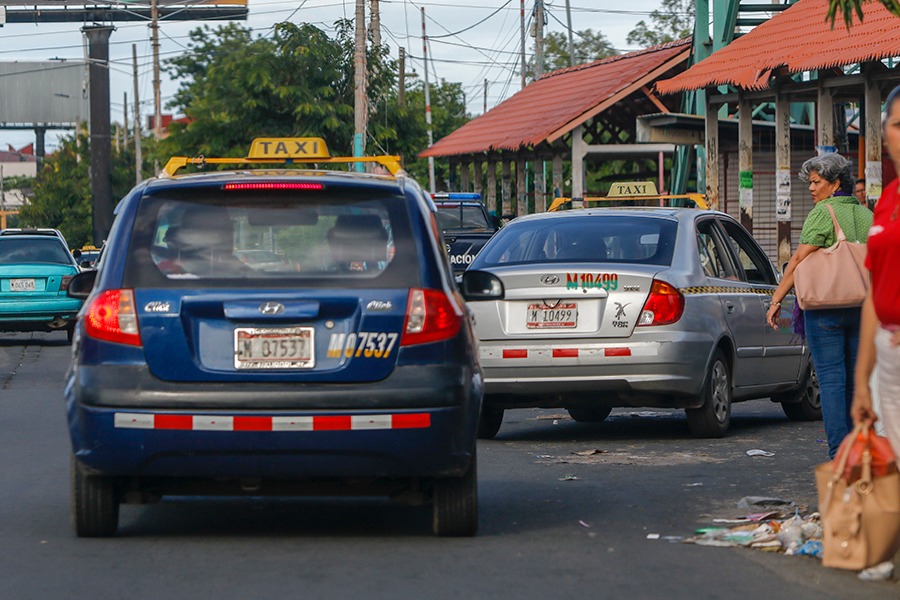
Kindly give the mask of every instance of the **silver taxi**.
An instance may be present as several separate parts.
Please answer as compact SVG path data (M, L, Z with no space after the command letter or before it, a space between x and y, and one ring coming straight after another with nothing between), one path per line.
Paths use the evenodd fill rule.
M485 375L485 398L479 435L490 439L498 433L505 409L520 407L566 408L575 421L596 422L604 420L614 406L686 408L688 427L696 437L723 437L728 430L733 402L767 397L782 404L787 417L797 421L822 418L817 385L805 341L792 330L793 296L785 298L779 330L768 328L765 316L779 278L770 260L745 228L728 214L693 208L591 208L518 217L493 237L463 276L462 291L475 315L480 359Z

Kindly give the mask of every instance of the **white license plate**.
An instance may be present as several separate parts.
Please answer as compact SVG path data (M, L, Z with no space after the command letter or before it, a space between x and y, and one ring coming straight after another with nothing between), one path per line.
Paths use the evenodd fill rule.
M35 279L10 279L9 283L10 285L10 291L15 292L24 292L35 291Z
M528 305L526 326L529 328L573 328L577 327L577 304L573 302L571 303L563 303L561 302L555 305L537 304L532 304Z
M237 328L234 332L234 366L239 369L306 369L315 367L314 340L314 329L310 327L292 327L288 328Z

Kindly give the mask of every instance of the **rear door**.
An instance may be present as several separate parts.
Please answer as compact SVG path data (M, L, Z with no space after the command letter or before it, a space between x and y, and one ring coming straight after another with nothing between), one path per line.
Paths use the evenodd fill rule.
M335 189L307 191L223 193L219 190L163 193L142 199L133 241L134 250L126 265L125 287L133 287L141 334L149 367L157 378L176 381L270 381L345 382L375 381L389 376L396 362L410 288L419 286L421 279L404 196L360 190L347 193ZM238 257L250 250L265 250L280 258L262 265L247 264Z

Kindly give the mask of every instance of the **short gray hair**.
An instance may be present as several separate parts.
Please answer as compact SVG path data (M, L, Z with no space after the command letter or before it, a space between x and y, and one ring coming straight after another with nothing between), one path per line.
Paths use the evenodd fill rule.
M809 173L814 172L827 181L831 183L836 181L840 182L839 190L847 194L852 194L855 177L853 173L852 162L839 154L835 153L828 153L806 160L802 165L798 176L804 181L809 182Z

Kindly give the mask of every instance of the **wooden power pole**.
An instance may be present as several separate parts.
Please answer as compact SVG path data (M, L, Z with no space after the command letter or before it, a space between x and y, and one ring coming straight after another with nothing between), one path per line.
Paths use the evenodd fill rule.
M138 69L136 49L136 44L132 44L133 66L134 107L134 127L136 184L139 184L142 180L142 129L140 121L140 116L138 74Z
M366 60L366 33L365 10L365 0L356 0L355 27L354 72L355 70L354 119L355 130L353 148L353 155L357 157L365 156L365 147L367 123ZM356 163L356 169L359 173L365 170L363 163Z

